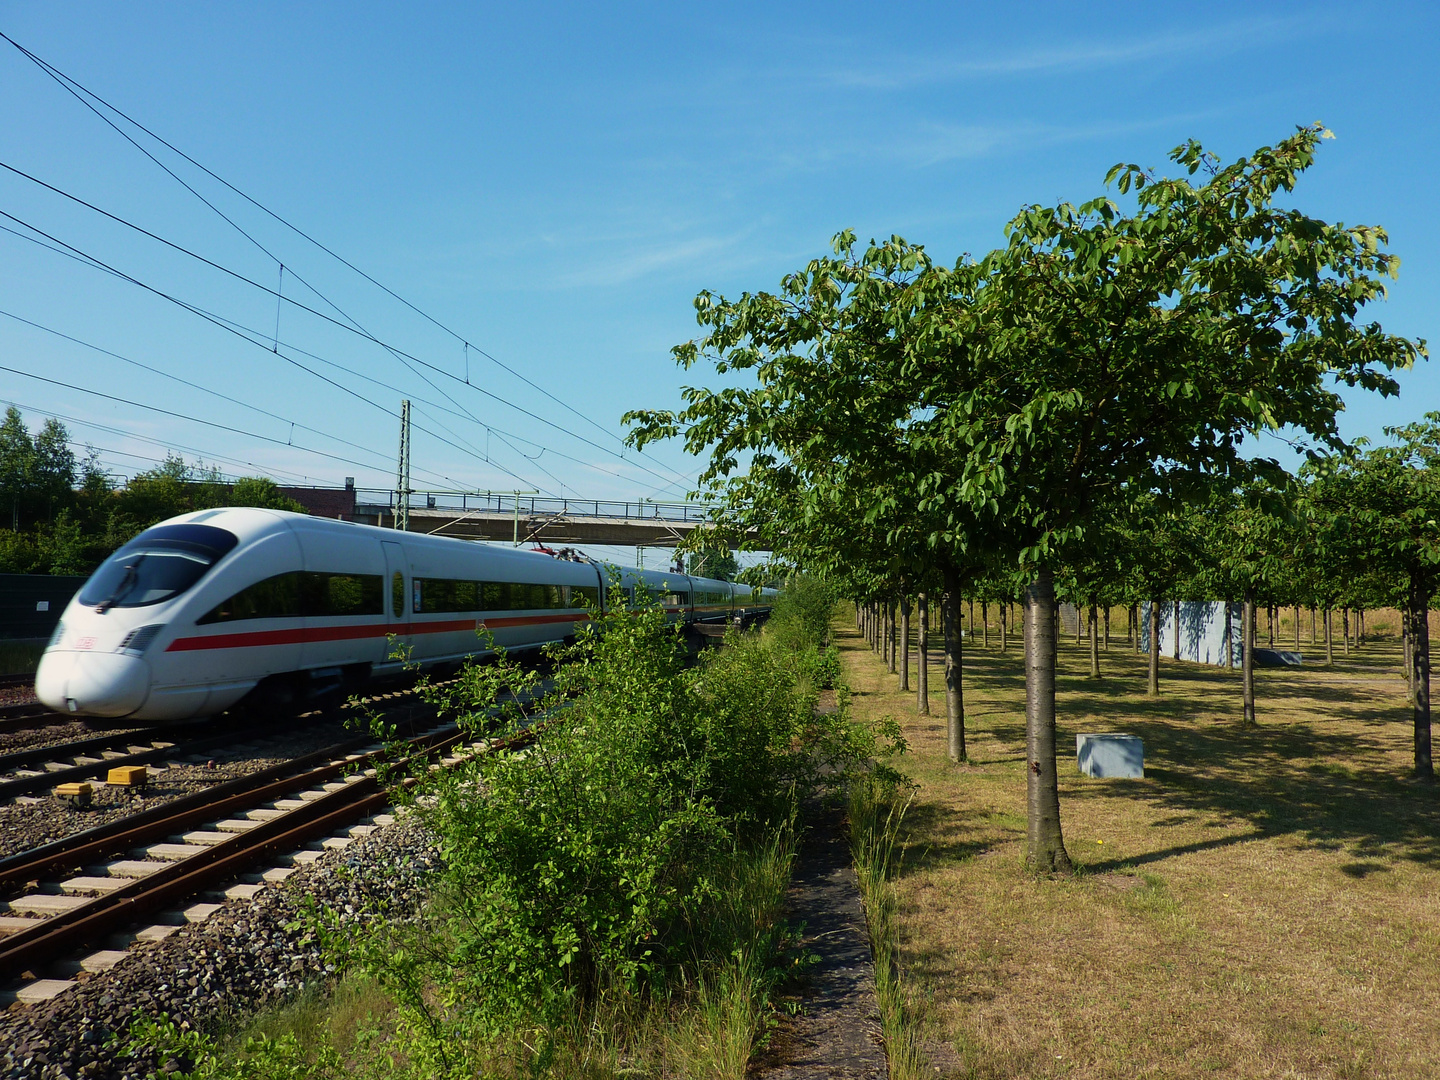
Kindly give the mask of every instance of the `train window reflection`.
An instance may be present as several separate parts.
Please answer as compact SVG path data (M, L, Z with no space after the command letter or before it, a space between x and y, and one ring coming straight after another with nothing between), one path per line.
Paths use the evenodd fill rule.
M517 610L568 610L597 605L599 597L598 586L566 586L519 582L492 582L458 579L432 579L416 579L413 610L415 614L471 613Z
M113 607L136 607L156 604L185 592L203 577L208 570L239 542L229 531L209 526L184 524L156 527L142 533L111 556L92 576L82 589L79 598L80 603L103 610Z
M254 584L232 596L197 621L200 625L253 619L319 616L362 616L383 614L383 577L379 575L362 575L297 571L277 575Z

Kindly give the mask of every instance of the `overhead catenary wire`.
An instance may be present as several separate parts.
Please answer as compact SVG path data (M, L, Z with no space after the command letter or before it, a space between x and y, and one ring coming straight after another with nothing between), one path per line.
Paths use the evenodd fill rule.
M279 313L281 304L288 304L337 328L360 337L379 347L407 366L412 363L463 385L525 416L668 483L668 478L541 415L519 405L494 392L461 379L452 373L375 336L331 302L326 300L344 319L328 315L238 271L220 264L197 252L5 162L0 161L1 168L234 279L275 299L277 304L276 330L270 351L278 352ZM8 212L0 211L0 215L82 256L85 260L113 270L107 264ZM117 270L122 279L171 299L168 295L141 282L129 275ZM459 408L458 402L442 391L429 378L412 371ZM326 299L312 286L311 291ZM483 423L471 415L473 422ZM280 279L283 284L283 262Z
M39 375L0 363L0 370L45 383L160 414L281 446L287 446L349 465L372 470L374 465L287 441L218 422L190 416L176 411L132 400L63 381Z
M481 348L471 345L466 337L443 323L360 268L290 221L233 184L149 128L5 34L0 31L0 37L7 41L98 117L264 253L279 263L280 259L191 185L152 154L97 107L96 103L147 135L230 191L349 269L463 345L466 364L465 384L469 386L468 351L473 348L493 363L623 446L625 442L612 431ZM693 479L661 461L664 468L687 483L693 483ZM326 298L306 282L306 287L330 304Z
M224 393L74 336L0 308L0 315L66 341L149 372L259 414L322 437L363 452L375 454L383 459L384 455L362 444L347 440L316 428L306 425Z
M249 469L264 469L275 476L288 476L305 484L313 479L306 475L260 465L255 462L237 458L170 439L162 440L127 429L65 414L48 407L44 408L12 399L0 399L0 404L12 405L19 409L26 410L75 425L117 435L156 446L170 454L181 450L197 455L197 460L203 463L207 459Z
M15 222L64 249L63 254L69 254L81 262L130 283L195 314L267 352L273 352L287 362L394 418L398 418L398 414L361 394L356 390L307 367L277 349L273 350L261 340L226 320L221 319L190 303L142 281L75 247L5 211L0 210L0 216ZM421 429L440 442L478 458L474 451L426 429ZM530 484L535 483L492 459L487 463L523 483ZM4 231L34 242L34 238L1 226Z
M361 395L352 388L318 373L295 360L279 349L278 337L267 345L260 332L209 311L194 304L140 280L97 257L64 241L27 221L0 209L1 216L51 242L47 244L35 237L0 225L0 230L39 245L53 252L76 260L94 269L107 273L181 307L233 333L252 344L256 345L352 396L384 411L393 418L396 414ZM535 445L590 469L620 479L629 479L618 474L552 448L528 438L511 433L480 420L466 409L455 413L481 426L505 436ZM481 455L472 447L467 449L450 440L442 438L425 429L427 433L456 448L471 453L511 476L528 484L535 482L517 474L485 455ZM344 371L351 375L371 381L400 393L405 392L357 371L335 363L312 353L305 354ZM672 481L651 470L632 461L621 458L626 464L639 469L662 481L662 486L655 490L664 490L674 486L680 481ZM432 380L420 375L428 385L458 409L462 409L454 399L436 386ZM226 271L273 295L274 292L231 271ZM349 330L363 334L363 330L353 330L322 314L321 318ZM372 337L370 339L390 351L390 347ZM548 476L560 483L554 474L542 469ZM416 360L424 366L439 371L434 366ZM531 457L516 449L516 453L529 459ZM314 313L312 309L298 304L304 310ZM203 262L210 263L201 256L195 256ZM596 445L588 440L583 440L589 445ZM451 431L452 438L460 438ZM511 445L506 439L502 438L506 445ZM431 403L432 407L444 408ZM401 352L399 356L408 356ZM684 483L691 483L687 478Z

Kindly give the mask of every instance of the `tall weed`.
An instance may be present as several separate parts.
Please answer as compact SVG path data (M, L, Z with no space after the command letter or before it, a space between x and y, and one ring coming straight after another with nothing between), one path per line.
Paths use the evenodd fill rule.
M917 1041L915 1020L910 1014L898 962L898 913L892 878L898 872L903 855L902 832L911 794L908 786L893 779L875 777L853 785L849 799L850 841L872 944L878 1000L892 1080L916 1080L926 1073Z

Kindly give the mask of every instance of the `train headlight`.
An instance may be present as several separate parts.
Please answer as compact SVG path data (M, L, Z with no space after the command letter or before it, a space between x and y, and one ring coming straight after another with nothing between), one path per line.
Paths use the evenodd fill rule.
M156 637L163 628L163 624L151 624L134 629L124 638L119 647L119 651L135 656L141 656L153 642Z

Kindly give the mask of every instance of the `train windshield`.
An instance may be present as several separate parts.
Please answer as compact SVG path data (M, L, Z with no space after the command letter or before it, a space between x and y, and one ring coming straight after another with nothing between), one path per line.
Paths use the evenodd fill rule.
M207 571L238 543L238 538L227 530L199 524L160 525L144 532L117 551L100 567L81 590L79 602L103 612L113 607L140 607L162 602L185 592L203 577Z

